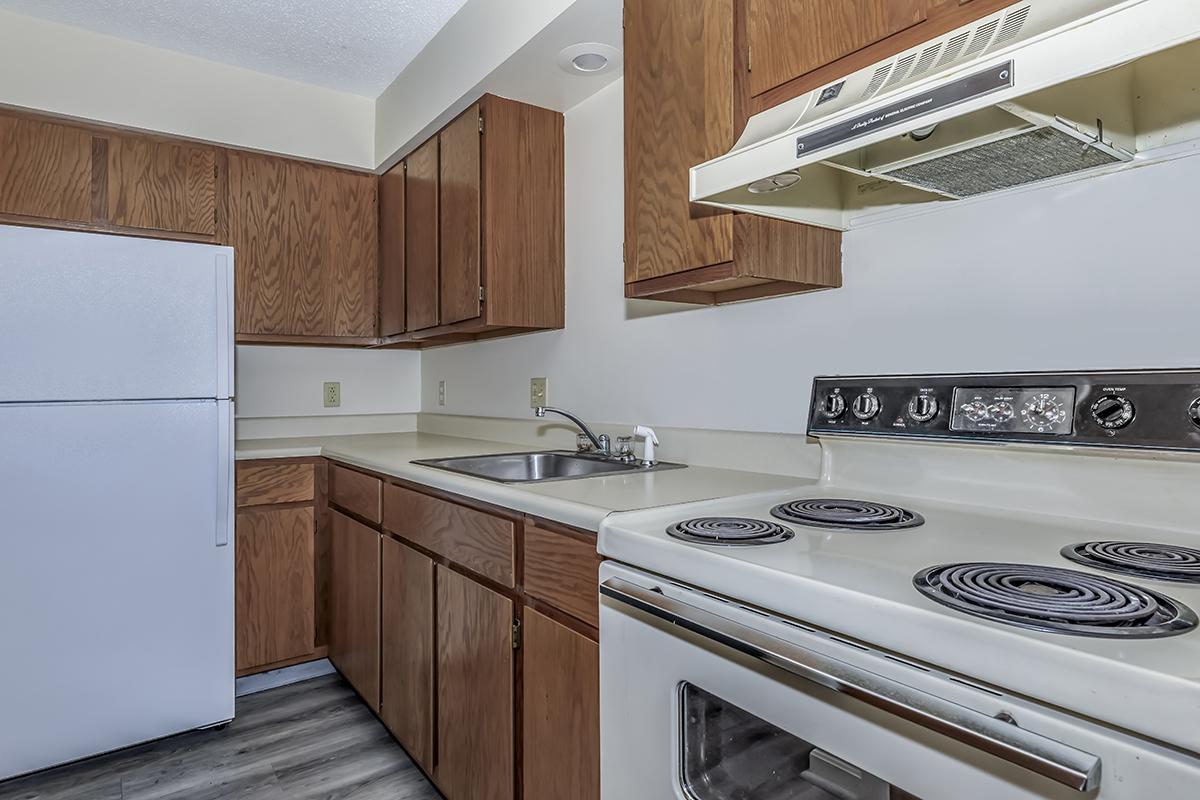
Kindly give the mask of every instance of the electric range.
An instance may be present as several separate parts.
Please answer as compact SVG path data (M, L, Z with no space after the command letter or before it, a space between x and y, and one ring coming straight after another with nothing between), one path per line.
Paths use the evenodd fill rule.
M822 447L822 475L791 490L613 515L601 527L602 579L602 774L614 797L665 796L637 790L627 777L693 798L788 797L813 789L813 797L1079 797L1187 797L1200 782L1200 495L1200 372L1152 372L820 378L815 383L808 431ZM675 765L667 773L649 763L655 750L639 735L628 745L628 723L639 714L672 745L657 756ZM674 699L660 703L629 674L640 670ZM738 743L791 741L774 755Z

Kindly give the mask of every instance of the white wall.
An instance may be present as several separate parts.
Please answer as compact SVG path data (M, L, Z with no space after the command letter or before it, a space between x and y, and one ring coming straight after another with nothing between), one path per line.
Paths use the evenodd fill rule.
M1063 186L1026 192L853 231L844 240L844 289L715 308L687 308L624 300L622 296L622 88L619 82L569 112L566 122L567 330L426 351L422 357L422 409L428 412L528 417L528 379L548 375L550 400L595 421L641 422L666 426L798 432L804 429L812 379L815 374L835 374L1198 366L1197 315L1200 275L1195 258L1200 236L1193 189L1200 181L1200 158L1177 161ZM447 406L437 406L437 383L448 380Z
M312 159L374 169L374 100L318 87L7 12L0 12L0 104Z
M416 413L419 409L420 356L417 352L398 350L364 350L329 348L239 346L237 350L236 373L237 415L239 419L250 418L396 414ZM327 409L323 407L322 384L327 381L341 381L341 407Z

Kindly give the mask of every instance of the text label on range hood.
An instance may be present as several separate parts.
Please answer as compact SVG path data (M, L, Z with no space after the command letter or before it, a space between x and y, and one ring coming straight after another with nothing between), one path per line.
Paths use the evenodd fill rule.
M925 92L908 97L884 107L873 109L865 114L796 139L796 157L801 158L824 149L864 136L876 130L920 117L1004 89L1014 86L1014 63L1009 61L988 69L933 88Z

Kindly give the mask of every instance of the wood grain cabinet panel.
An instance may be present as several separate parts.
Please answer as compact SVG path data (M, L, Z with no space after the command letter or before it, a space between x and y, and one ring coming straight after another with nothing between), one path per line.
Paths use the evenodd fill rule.
M437 603L437 765L434 777L449 800L511 800L514 792L514 684L512 639L513 601L439 564L436 569Z
M876 43L926 20L931 0L762 0L749 0L750 91L754 96Z
M273 504L313 501L315 495L315 465L311 463L294 464L290 463L255 464L239 463L237 467L237 507L242 507Z
M381 681L380 714L384 723L413 759L428 772L433 772L434 701L434 564L431 559L389 537L384 537L382 542Z
M328 651L330 660L370 707L378 710L380 691L380 590L381 534L334 510L330 515L330 617Z
M5 214L70 222L86 222L92 219L92 134L84 129L21 117L0 116L0 214Z
M439 321L439 140L435 136L406 158L405 243L406 326L410 332L438 326Z
M481 114L479 106L475 104L439 133L439 246L440 256L439 323L443 325L476 318L480 315L481 257ZM515 214L517 209L507 209L509 214Z
M510 520L390 484L385 487L384 510L384 528L389 531L472 571L508 587L515 586L515 524Z
M527 523L524 527L524 552L523 587L527 594L567 612L594 627L599 627L599 588L598 575L601 559L596 550L596 542L546 530Z
M379 230L380 240L379 277L379 336L384 337L396 336L406 331L405 289L405 165L401 162L382 175L379 180Z
M377 179L371 175L256 154L234 151L228 152L228 239L237 251L236 332L256 336L368 339L376 336L378 239Z
M329 469L329 490L331 502L377 525L381 520L382 482L377 478L334 464Z
M110 136L107 142L107 210L109 223L122 227L213 236L216 232L216 152L213 147L130 136Z
M239 510L236 522L236 668L240 671L312 653L315 648L314 549L315 523L313 507Z
M523 800L598 800L600 796L599 685L599 644L531 609L524 610L523 633L523 712L522 716Z

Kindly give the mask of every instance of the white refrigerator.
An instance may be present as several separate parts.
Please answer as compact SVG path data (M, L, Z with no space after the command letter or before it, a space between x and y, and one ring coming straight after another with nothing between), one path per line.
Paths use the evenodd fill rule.
M223 247L0 225L0 593L0 780L187 730L223 723L234 716L233 454L233 250Z

